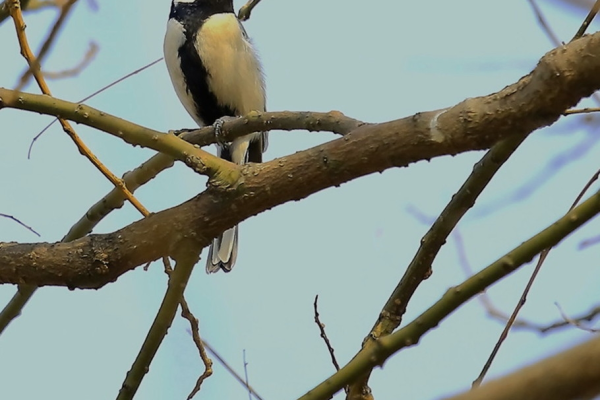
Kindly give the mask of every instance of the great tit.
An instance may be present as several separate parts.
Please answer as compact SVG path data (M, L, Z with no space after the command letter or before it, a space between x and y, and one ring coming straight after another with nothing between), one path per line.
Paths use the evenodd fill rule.
M177 96L194 121L201 127L223 121L223 118L244 116L252 111L265 111L266 96L264 78L260 61L246 32L234 13L233 0L172 0L163 49L166 65ZM237 164L252 162L262 162L262 155L267 146L267 132L256 132L236 139L230 143L217 143L217 153L219 157ZM237 257L238 239L238 227L234 226L215 239L210 247L206 267L207 274L222 270L228 273L233 267Z

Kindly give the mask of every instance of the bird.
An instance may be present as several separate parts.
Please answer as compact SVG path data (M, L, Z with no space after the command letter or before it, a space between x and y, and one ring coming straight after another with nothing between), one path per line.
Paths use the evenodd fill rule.
M183 106L199 127L214 125L218 139L220 124L230 118L243 116L253 111L266 111L266 93L264 76L260 60L244 28L234 13L233 0L172 0L163 46L165 63L176 94ZM235 139L231 143L217 142L217 155L221 158L239 165L251 162L260 163L268 144L267 132L256 132ZM238 227L234 226L215 238L210 246L205 271L210 274L219 271L230 272L236 262L238 246Z

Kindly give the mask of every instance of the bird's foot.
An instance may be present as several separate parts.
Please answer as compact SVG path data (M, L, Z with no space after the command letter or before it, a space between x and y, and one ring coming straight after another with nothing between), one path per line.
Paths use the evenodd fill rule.
M227 142L224 137L225 133L223 130L223 126L225 122L230 122L237 119L237 117L227 116L223 116L223 117L216 119L213 125L215 133L215 137L218 144L225 145Z
M179 136L185 133L192 132L198 130L198 128L191 128L193 129L188 129L170 130L167 132L170 134L174 134L175 136Z

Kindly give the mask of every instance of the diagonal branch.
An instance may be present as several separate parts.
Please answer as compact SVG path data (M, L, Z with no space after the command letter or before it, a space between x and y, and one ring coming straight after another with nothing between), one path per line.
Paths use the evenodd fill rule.
M241 135L262 130L267 126L272 129L284 130L303 129L309 131L328 131L341 135L345 135L357 128L368 124L345 116L339 112L322 113L318 112L267 112L263 113L253 113L243 118L225 121L222 128L222 136L227 141L231 141ZM121 192L115 188L108 193L90 208L71 229L69 234L74 231L85 232L79 236L89 233L105 217L114 210L122 207L125 199ZM124 174L122 179L130 190L134 192L141 186L147 183L163 171L173 166L174 162L173 158L163 153L158 153L136 168ZM213 126L208 126L180 134L180 138L194 145L201 146L206 146L217 142Z
M234 182L239 171L236 166L193 146L175 136L156 131L110 115L88 106L60 100L49 96L24 93L0 87L0 108L6 107L37 112L52 115L66 119L93 127L113 135L122 139L126 142L135 146L141 146L165 153L184 162L198 173L225 178L228 183Z
M415 345L425 333L436 327L448 316L460 306L496 282L515 271L545 249L556 245L568 235L595 216L600 212L600 191L595 194L544 230L511 251L461 284L448 290L436 303L410 323L396 332L377 340L373 346L369 346L360 351L352 360L337 373L332 376L303 396L298 400L319 400L328 399L346 385L377 366L381 366L390 356L401 349Z
M476 200L487 186L496 173L521 144L527 136L512 136L494 145L475 166L473 171L436 220L422 239L420 246L401 279L384 306L369 334L363 342L363 348L375 344L377 339L393 332L400 324L409 302L419 285L432 274L432 264L448 237L468 210L474 206ZM368 386L371 371L354 382L350 386L348 399L361 399L364 393L370 393Z
M553 123L567 109L600 87L600 58L589 54L600 54L600 33L580 39L547 54L532 73L497 93L484 97L470 99L443 111L419 113L411 117L385 123L361 126L343 137L308 150L262 164L251 164L240 167L240 185L233 191L211 187L192 201L154 215L145 221L140 221L111 234L90 236L68 244L37 244L5 245L0 248L0 282L9 283L29 282L44 285L63 285L75 287L99 287L115 279L123 273L145 263L170 254L170 248L187 235L195 238L200 246L205 246L213 237L243 220L288 201L301 199L319 191L371 173L438 156L488 148L497 141L513 135L524 135L540 127ZM106 129L120 127L133 129L124 133L147 138L145 128L118 119L107 115L86 119L76 112L76 117L89 124L92 119ZM171 136L177 147L184 142ZM50 105L56 100L45 97ZM270 129L268 120L263 128ZM32 102L23 101L30 108Z
M118 395L117 400L128 400L133 398L146 373L149 371L150 364L168 331L174 319L179 305L182 300L184 291L194 266L198 260L199 251L192 242L188 243L181 243L181 247L176 250L179 254L177 258L177 263L173 271L169 276L168 287L158 312L148 333L140 351L134 362L123 383Z

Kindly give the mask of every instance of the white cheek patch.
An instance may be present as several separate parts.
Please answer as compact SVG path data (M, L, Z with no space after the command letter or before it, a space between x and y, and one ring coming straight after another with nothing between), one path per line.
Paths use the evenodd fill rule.
M260 63L250 43L243 35L241 26L235 15L231 13L214 14L204 22L198 34L195 46L209 75L208 81L210 89L215 95L221 104L225 105L236 111L238 115L244 115L252 111L265 111L265 87Z
M199 126L204 126L203 121L198 118L196 114L195 104L191 95L187 90L187 86L181 68L181 63L178 51L185 41L185 30L182 24L171 18L168 22L163 47L165 61L173 86L178 97L186 110L189 114Z

